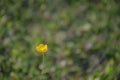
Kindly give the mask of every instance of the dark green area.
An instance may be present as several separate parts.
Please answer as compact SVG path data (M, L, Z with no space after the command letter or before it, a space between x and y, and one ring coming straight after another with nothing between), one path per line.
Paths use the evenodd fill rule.
M120 0L0 0L0 80L120 80ZM49 51L45 55L45 60L44 71L43 68L42 59L42 55L36 52L35 48L39 43L44 43L48 44Z

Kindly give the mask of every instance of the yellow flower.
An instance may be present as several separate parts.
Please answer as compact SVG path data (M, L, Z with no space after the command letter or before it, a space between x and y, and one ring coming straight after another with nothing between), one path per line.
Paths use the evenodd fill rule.
M36 46L36 50L39 52L44 53L48 51L48 47L47 44L38 44L40 45Z

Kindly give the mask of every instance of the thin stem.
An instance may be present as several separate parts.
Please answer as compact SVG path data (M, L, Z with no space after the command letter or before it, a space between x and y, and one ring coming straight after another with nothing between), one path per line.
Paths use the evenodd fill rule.
M42 55L42 60L43 58L42 62L43 66L42 74L44 74L44 53Z
M42 61L43 64L43 68L44 66L44 52L42 56L43 56L43 63Z

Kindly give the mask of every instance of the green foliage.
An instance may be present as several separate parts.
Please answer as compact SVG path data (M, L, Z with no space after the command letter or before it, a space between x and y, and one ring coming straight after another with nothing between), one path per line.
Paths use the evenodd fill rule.
M0 80L65 80L105 80L119 80L120 78L120 38L120 20L119 16L120 12L120 4L119 0L18 0L1 0L0 3ZM49 50L45 55L45 64L43 67L42 60L42 55L36 52L34 47L40 43L47 43ZM42 74L43 68L44 66L44 74Z

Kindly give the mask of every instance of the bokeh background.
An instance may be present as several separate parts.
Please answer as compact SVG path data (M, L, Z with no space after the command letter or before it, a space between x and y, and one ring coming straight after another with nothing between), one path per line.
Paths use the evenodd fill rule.
M120 0L0 0L0 80L120 80ZM48 44L49 50L45 55L45 62L44 68L42 63L42 55L36 52L35 47L41 43ZM43 67L44 69L44 74L40 73L43 71Z

